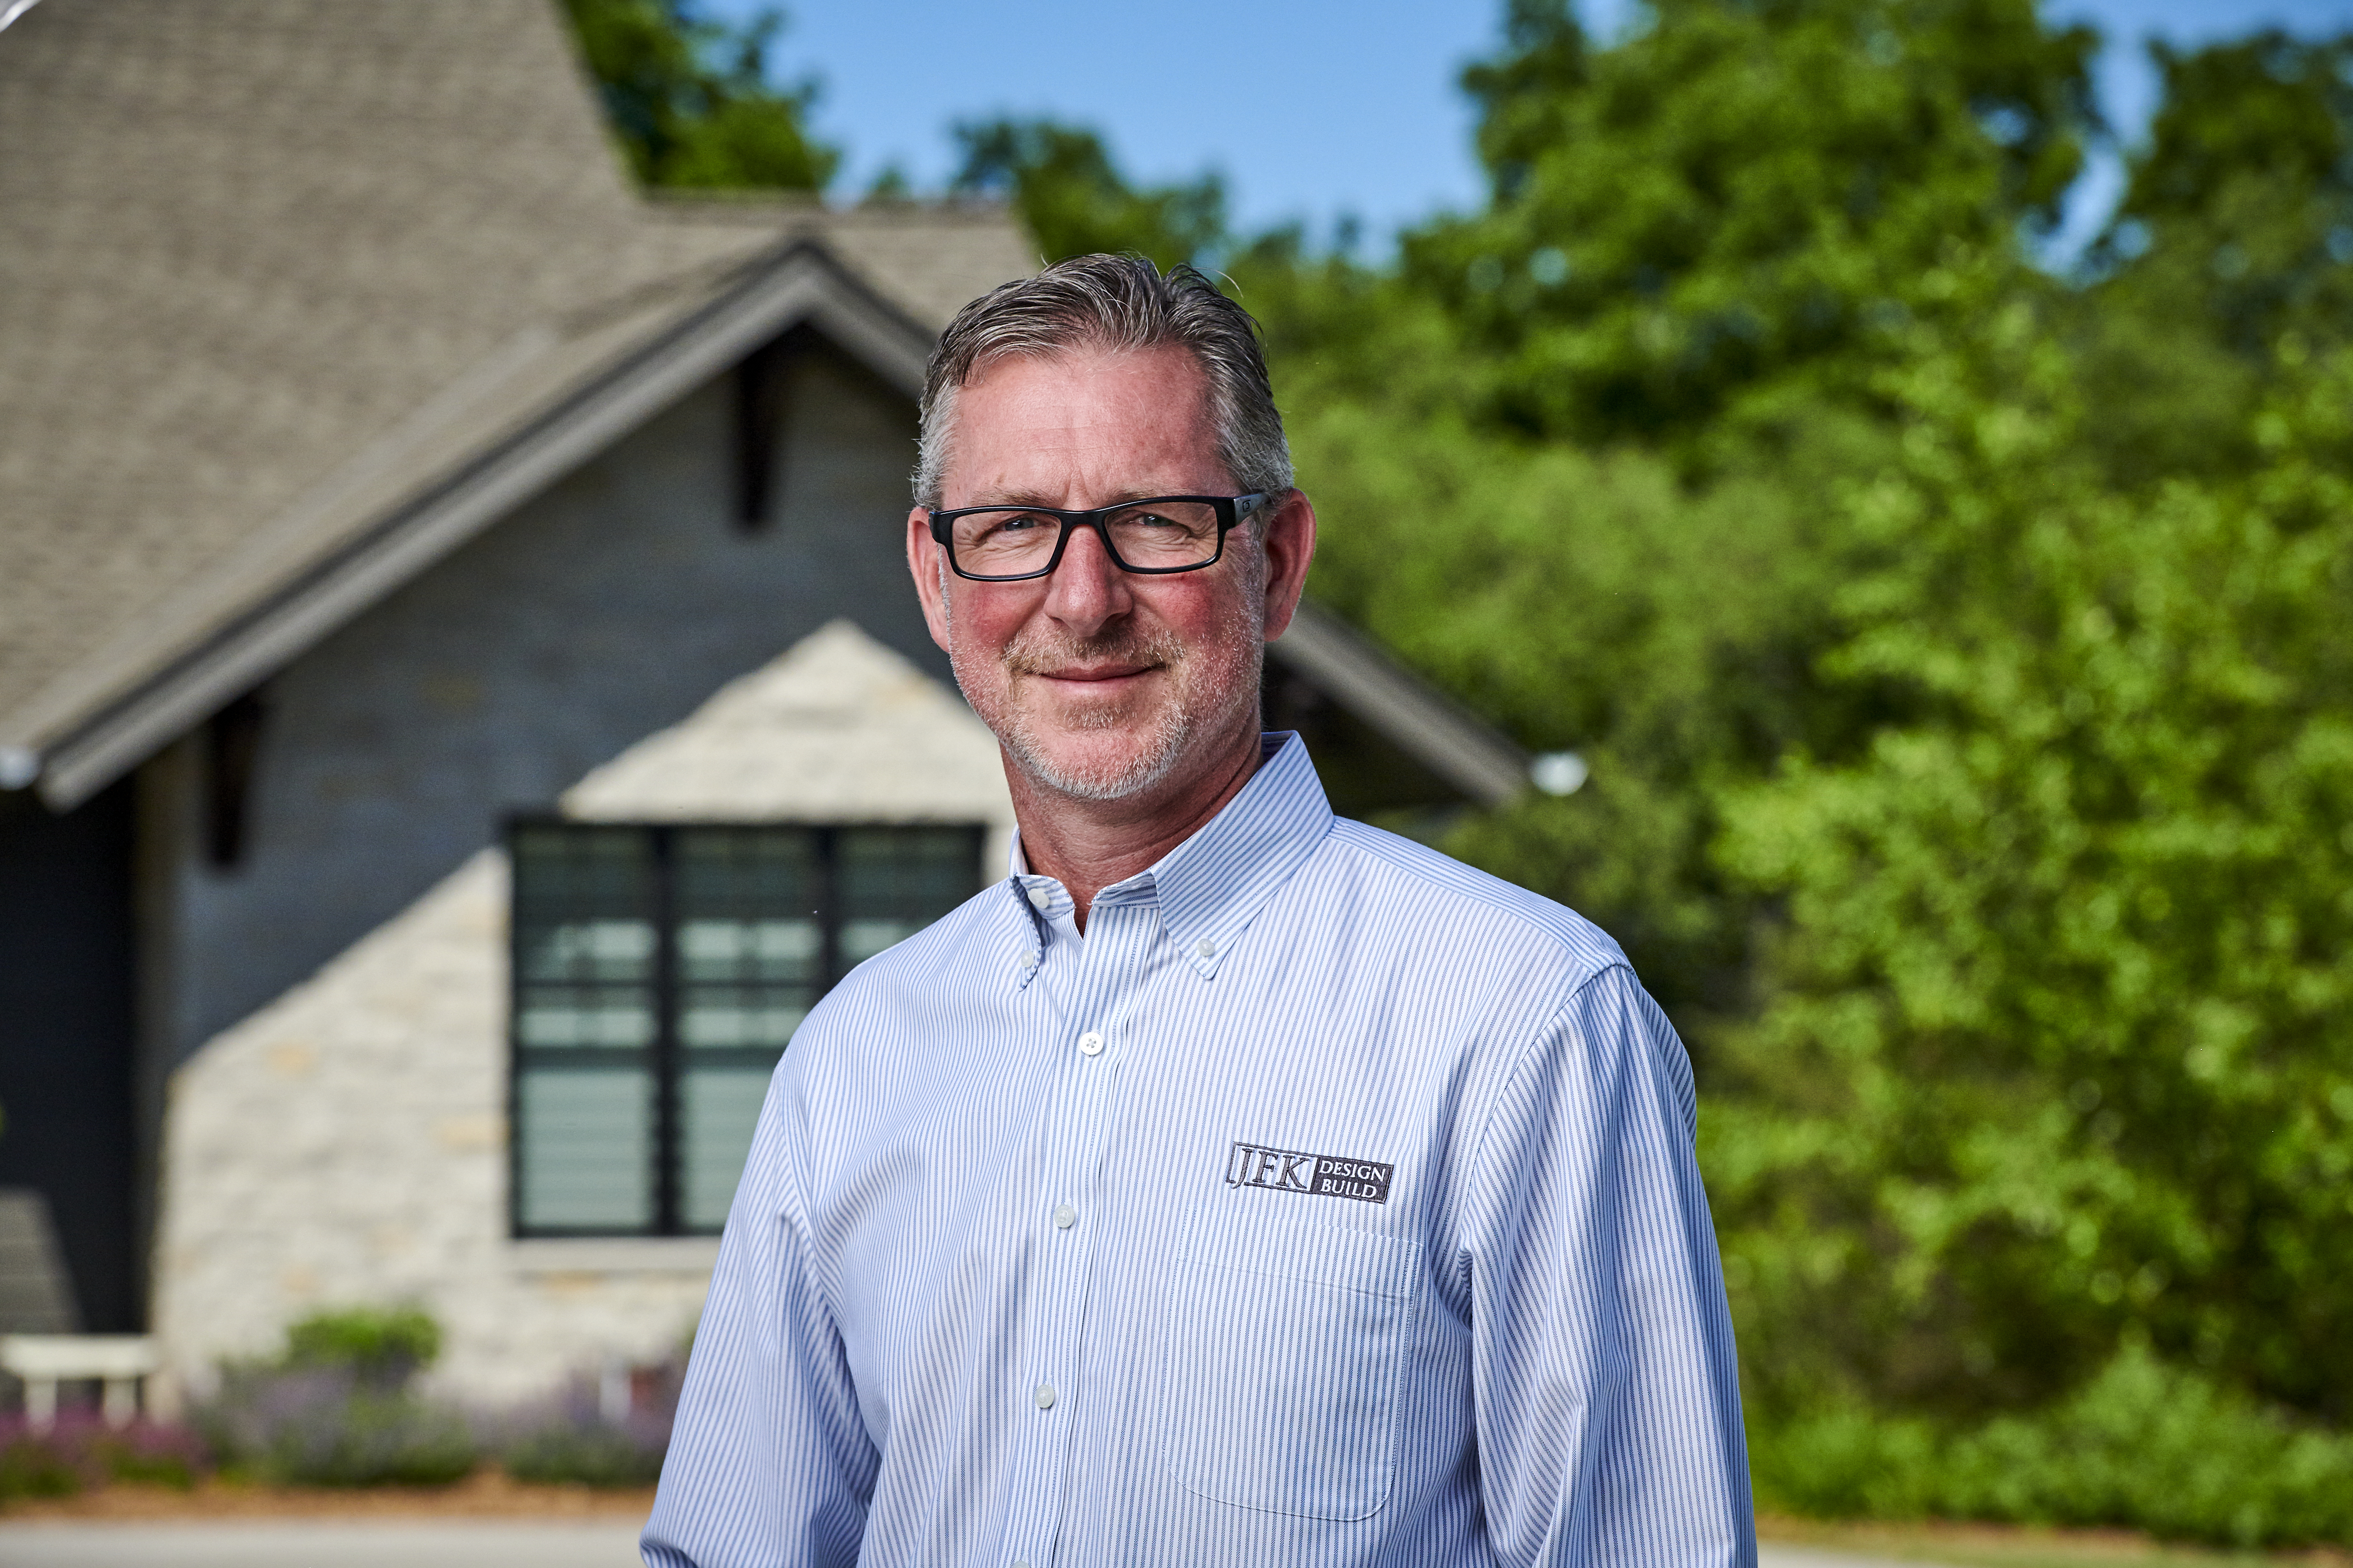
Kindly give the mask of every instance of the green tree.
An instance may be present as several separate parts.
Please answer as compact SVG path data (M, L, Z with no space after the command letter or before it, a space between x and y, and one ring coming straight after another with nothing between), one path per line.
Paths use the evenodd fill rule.
M1820 684L1811 668L1831 631L1822 605L1859 545L1824 497L1846 475L1882 461L1898 429L1873 374L1900 359L1917 322L1959 323L1989 296L2054 294L2016 242L2048 221L2091 122L2082 99L2087 33L2043 30L2023 0L1832 0L1806 5L1672 0L1622 43L1597 47L1559 3L1517 0L1499 54L1468 72L1493 195L1485 210L1409 233L1394 276L1303 257L1281 237L1239 251L1230 267L1268 328L1304 479L1329 523L1314 589L1536 749L1577 748L1593 765L1590 784L1566 801L1533 797L1470 823L1450 848L1574 904L1614 931L1703 1057L1712 1022L1750 1005L1752 941L1762 910L1709 856L1722 792L1760 777L1789 746L1844 755L1885 717L1880 692Z
M691 0L565 0L587 64L599 84L609 121L638 177L649 186L821 190L839 165L839 152L809 137L803 123L816 90L811 82L781 90L769 81L769 48L784 24L783 12L769 9L740 27L710 20Z
M2053 223L2088 130L2088 28L2045 29L2030 0L1657 0L1646 27L1612 47L1594 48L1563 0L1513 0L1504 50L1464 75L1482 112L1478 142L1493 190L1486 210L1407 237L1408 271L1460 320L1466 346L1492 362L1482 416L1504 428L1595 444L1714 439L1786 405L1793 385L1851 392L1904 321L1942 304L1930 281L1962 254L2006 259L2019 235Z
M2091 255L2100 279L2080 295L2072 335L2082 343L2096 415L2085 430L2115 484L2137 489L2170 475L2240 473L2260 459L2252 420L2284 333L2315 346L2346 342L2353 321L2353 36L2310 42L2268 32L2186 53L2154 45L2166 91L2146 142L2131 154L2129 185L2115 222Z
M2261 461L2241 480L2168 483L2146 499L2108 489L2076 439L2084 411L2070 364L2029 311L1998 306L1976 345L1926 353L1890 387L1906 412L1897 461L1845 487L1843 508L1878 554L1835 598L1847 632L1822 667L1826 679L1901 690L1907 712L1849 762L1792 761L1732 802L1725 866L1787 903L1762 1016L1726 1039L1706 1151L1763 1409L1784 1412L1829 1396L1951 1414L2031 1407L2067 1393L2134 1338L2182 1365L2339 1423L2353 1415L2353 1366L2336 1350L2353 1323L2353 356L2288 364L2256 422Z
M1226 198L1221 180L1210 173L1188 184L1137 188L1117 168L1097 132L1051 121L1001 119L960 122L953 129L964 157L951 187L960 193L997 195L1014 205L1049 262L1083 254L1134 252L1148 256L1164 268L1180 262L1208 262L1226 238Z
M1577 746L1595 765L1583 792L1473 816L1448 847L1574 904L1619 935L1702 1059L1704 1143L1757 1416L1760 1476L1813 1504L2145 1524L2245 1542L2335 1536L2352 1447L2304 1436L2279 1406L2344 1424L2353 1389L2328 1348L2348 1326L2353 1056L2347 975L2353 738L2347 364L2334 357L2335 56L2261 40L2168 58L2169 107L2135 163L2127 216L2147 243L2079 286L2027 262L2094 122L2082 100L2088 35L2043 28L2025 5L1675 2L1620 44L1597 47L1555 6L1519 5L1504 51L1473 72L1493 194L1483 210L1410 233L1395 273L1307 256L1294 235L1240 247L1229 266L1267 326L1303 470L1327 523L1315 589L1535 747ZM2245 1451L2215 1471L2178 1419L2157 1480L2127 1486L2136 1437L2169 1407L2202 1410ZM2283 123L2284 174L2234 125Z
M2191 314L2243 356L2267 360L2284 330L2343 336L2353 302L2353 35L2310 42L2270 31L2188 53L2152 45L2165 84L2164 97L2105 247L2110 253L2135 252L2133 270L2183 272L2199 307Z

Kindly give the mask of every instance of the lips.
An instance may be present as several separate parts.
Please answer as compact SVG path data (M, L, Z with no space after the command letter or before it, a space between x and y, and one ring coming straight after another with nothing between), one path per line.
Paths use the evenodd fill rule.
M1032 679L1059 684L1073 696L1092 687L1107 693L1149 675L1170 675L1185 661L1186 648L1172 634L1143 632L1132 626L1121 626L1105 636L1084 639L1037 635L1018 639L1000 655L1002 668L1012 680Z

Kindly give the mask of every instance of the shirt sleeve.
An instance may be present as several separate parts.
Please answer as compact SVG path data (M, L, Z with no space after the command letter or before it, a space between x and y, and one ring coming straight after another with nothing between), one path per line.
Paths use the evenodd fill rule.
M1694 1157L1695 1101L1688 1057L1667 1019L1626 968L1613 965L1580 987L1532 1042L1491 1111L1474 1158L1462 1239L1471 1272L1479 1466L1487 1530L1497 1562L1513 1564L1639 1564L1645 1568L1754 1568L1756 1550L1735 1351L1713 1227Z
M879 1457L859 1413L842 1337L822 1286L795 1162L784 1074L769 1092L730 1215L693 1348L655 1504L640 1543L648 1568L846 1568L858 1558Z

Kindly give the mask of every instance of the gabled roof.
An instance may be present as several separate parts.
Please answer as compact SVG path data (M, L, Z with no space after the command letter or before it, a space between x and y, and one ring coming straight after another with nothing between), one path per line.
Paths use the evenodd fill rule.
M52 805L69 805L635 422L786 326L808 319L911 391L936 330L961 302L1035 264L1016 226L996 206L896 205L838 212L807 200L646 202L629 189L552 0L402 0L397 5L284 0L47 0L0 34L0 783L18 785L34 764Z
M630 189L553 0L47 0L27 11L1 1L0 216L0 788L31 783L58 809L77 804L663 405L790 325L807 321L913 395L935 333L965 301L1035 265L1027 240L1000 206L892 203L844 210L796 199L644 199ZM1518 751L1312 605L1272 651L1475 801L1499 802L1525 780Z
M1505 736L1411 671L1335 614L1309 600L1302 600L1285 634L1267 647L1270 660L1299 673L1469 800L1482 806L1500 806L1530 783L1530 757Z

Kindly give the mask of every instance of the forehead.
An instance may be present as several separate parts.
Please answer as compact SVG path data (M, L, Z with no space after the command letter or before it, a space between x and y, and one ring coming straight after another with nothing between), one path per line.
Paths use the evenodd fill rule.
M1187 491L1223 487L1204 373L1193 356L1179 346L1138 351L1071 350L1051 355L1008 357L991 363L956 393L944 485L951 506L1015 490L1029 500L1047 498L1034 493Z

